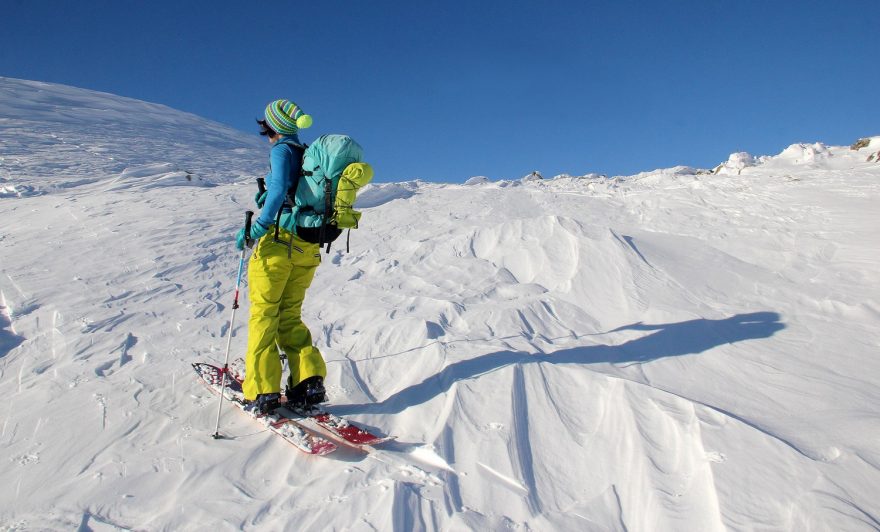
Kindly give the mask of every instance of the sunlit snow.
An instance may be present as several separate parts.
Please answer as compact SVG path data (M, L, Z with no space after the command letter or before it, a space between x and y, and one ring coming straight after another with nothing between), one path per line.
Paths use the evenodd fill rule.
M478 177L462 185L417 182L372 184L362 193L363 226L351 234L351 254L338 243L324 259L305 303L304 316L329 364L328 386L333 412L396 439L371 453L345 448L325 457L306 456L232 408L221 419L225 440L213 440L217 398L196 381L192 361L222 362L238 259L233 240L268 162L265 140L163 106L57 85L0 78L0 391L0 521L6 529L269 530L873 530L880 527L880 178L880 136L854 149L799 139L776 155L734 154L715 170L681 167L626 176L585 175L493 181ZM245 353L247 289L231 341L236 358Z

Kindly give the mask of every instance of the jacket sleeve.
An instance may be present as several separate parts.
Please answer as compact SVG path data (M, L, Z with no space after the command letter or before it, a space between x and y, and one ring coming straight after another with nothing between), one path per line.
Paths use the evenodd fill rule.
M275 224L279 210L281 209L288 191L292 184L292 179L298 179L301 169L301 156L300 151L286 144L280 143L274 146L270 153L270 172L267 176L267 193L266 200L258 218L257 222L267 228Z

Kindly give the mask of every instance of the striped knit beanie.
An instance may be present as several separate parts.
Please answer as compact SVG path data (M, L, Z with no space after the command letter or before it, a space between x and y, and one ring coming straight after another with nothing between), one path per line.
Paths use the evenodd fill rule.
M276 132L283 135L296 135L299 129L306 129L312 125L312 117L306 113L293 102L284 99L274 101L267 105L265 112L265 119L269 126Z

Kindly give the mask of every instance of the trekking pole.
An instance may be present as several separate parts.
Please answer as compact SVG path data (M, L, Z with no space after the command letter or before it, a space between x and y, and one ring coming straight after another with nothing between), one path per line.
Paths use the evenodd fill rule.
M246 211L245 216L245 241L246 245L241 251L236 284L229 327L224 364L222 371L221 389L215 432L212 436L215 440L222 437L219 433L219 427L223 401L227 379L229 371L228 364L234 322L236 311L239 307L239 297L240 287L244 265L246 249L252 246L252 240L249 238L253 214L253 211Z

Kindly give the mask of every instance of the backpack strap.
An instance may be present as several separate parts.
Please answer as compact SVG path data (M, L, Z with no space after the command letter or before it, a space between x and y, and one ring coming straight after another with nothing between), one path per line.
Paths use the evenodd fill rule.
M322 223L319 238L319 248L325 244L327 226L332 215L333 206L332 191L332 180L329 176L325 176L324 181L324 211L322 217ZM330 251L331 242L326 242L327 245L326 252L329 255Z
M294 176L290 185L288 188L284 203L277 213L275 223L274 242L287 246L289 259L291 257L292 249L292 236L290 241L283 241L280 236L281 219L285 206L289 207L294 220L295 220L298 209L291 195L291 190L295 194L301 176L306 174L302 169L302 160L308 145L295 142L289 139L282 139L280 143L288 145L291 149L293 155L297 155L297 150L301 150L300 159L300 172ZM290 233L295 235L295 230Z

